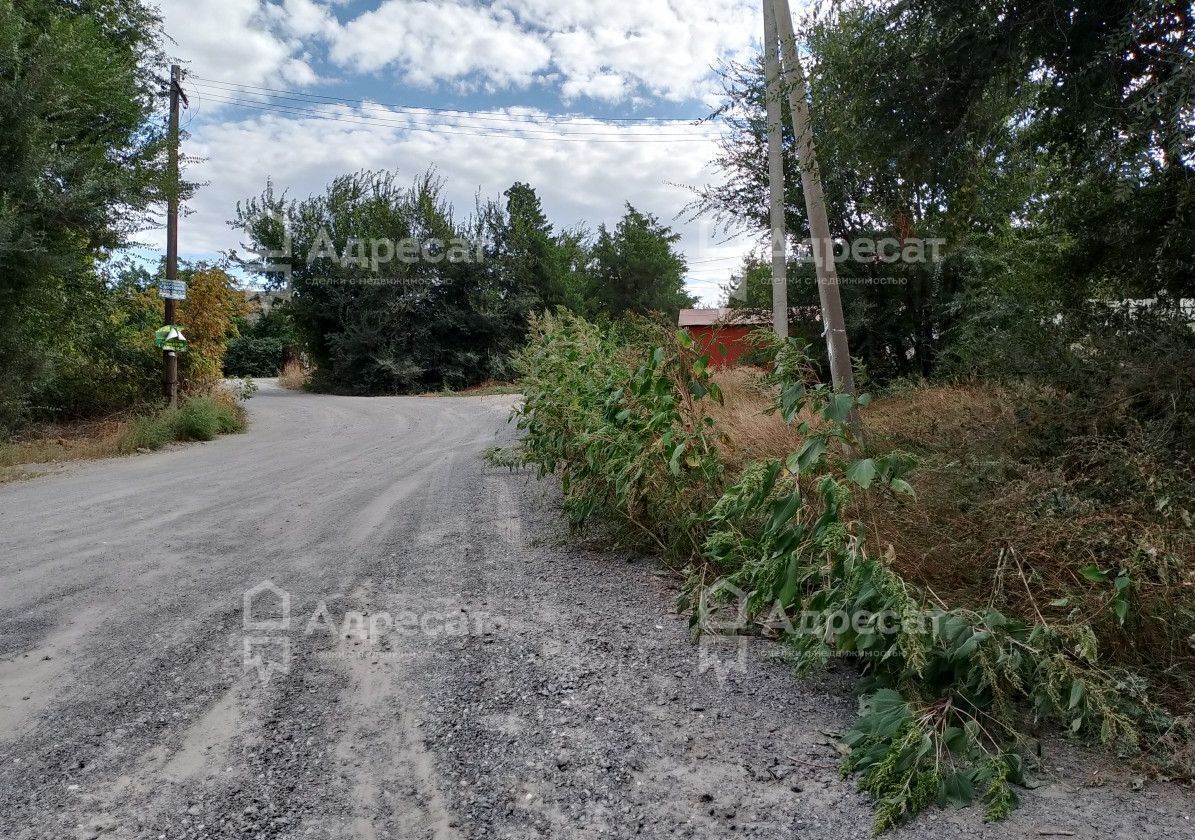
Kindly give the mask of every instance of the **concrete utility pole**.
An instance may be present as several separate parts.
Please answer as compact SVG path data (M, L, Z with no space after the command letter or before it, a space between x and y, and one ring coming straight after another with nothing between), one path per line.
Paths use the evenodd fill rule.
M833 385L835 390L855 394L855 389L847 336L819 167L817 163L810 122L806 78L797 53L796 41L788 0L771 0L781 51L783 74L788 96L801 173L802 186L810 228L819 294ZM853 415L851 425L858 431L858 420Z
M177 279L179 183L179 127L181 84L181 68L177 65L172 65L169 95L168 152L167 219L166 279L171 286ZM172 408L177 405L178 376L177 371L177 356L174 350L164 349L164 392ZM165 301L165 325L173 325L176 317L176 300L168 297Z
M773 325L779 338L788 338L788 320L786 253L785 191L783 160L779 45L774 11L770 0L763 0L764 36L764 63L766 82L766 109L770 204Z

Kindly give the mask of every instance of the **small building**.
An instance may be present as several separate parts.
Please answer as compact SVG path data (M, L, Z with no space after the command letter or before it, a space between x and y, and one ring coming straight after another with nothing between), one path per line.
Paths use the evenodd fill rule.
M724 308L686 309L679 310L678 326L688 330L704 354L709 356L711 367L727 367L736 365L742 355L751 348L746 340L749 333L758 328L771 326L771 315L754 310Z

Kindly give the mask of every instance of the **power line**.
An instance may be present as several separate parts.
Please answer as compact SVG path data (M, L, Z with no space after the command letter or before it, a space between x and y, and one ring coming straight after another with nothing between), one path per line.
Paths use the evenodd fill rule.
M374 105L394 110L433 114L451 114L481 118L519 120L518 116L466 110L384 103L370 103L360 99L355 99L218 80L192 74L189 78L199 80L210 86L220 86L232 92L266 92L281 98L305 100L319 100L363 106ZM605 122L628 122L644 124L659 124L676 123L696 126L703 121L698 118L635 117L612 117L601 119ZM545 115L539 119L556 122L575 121L581 117Z
M510 131L461 131L459 126L432 126L393 121L364 115L342 116L331 115L323 112L269 103L255 102L217 96L209 91L206 95L210 101L229 105L368 127L386 127L411 131L421 131L436 134L517 139L546 139L558 142L625 143L665 143L712 142L717 138L709 135L703 137L679 136L674 139L662 139L659 134L642 137L612 137L607 134L582 134L578 132L546 133L532 129L522 129L512 126Z
M218 101L231 102L248 106L265 106L300 110L315 115L327 112L313 110L316 106L335 103L304 103L300 106L266 100L241 98L252 93L236 95L223 90L207 89L205 85L192 88L214 97L223 97ZM549 132L551 137L566 136L578 136L613 137L611 131L565 131L547 128L546 124L532 119L521 121L504 120L500 128L519 131L540 130ZM677 133L666 133L654 132L649 135L645 135L646 139L704 137L715 140L718 135L710 134L699 135L693 132ZM387 121L385 117L400 117L411 120L414 116L384 110L380 115L364 114L354 115L364 119ZM462 123L430 123L408 122L397 123L388 121L396 125L421 125L434 128L445 127L468 128L473 127ZM601 128L601 125L585 124L586 128ZM488 126L476 126L484 131ZM651 126L641 126L647 130ZM430 115L417 115L423 118ZM623 137L632 135L619 135Z

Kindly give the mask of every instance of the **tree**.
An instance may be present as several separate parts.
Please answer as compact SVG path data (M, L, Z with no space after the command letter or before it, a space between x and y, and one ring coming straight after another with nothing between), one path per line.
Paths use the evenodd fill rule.
M317 386L360 394L403 393L445 387L459 388L508 373L510 352L520 343L535 296L522 294L510 272L502 270L493 233L506 230L500 207L491 202L480 206L475 217L458 224L443 197L443 182L429 171L404 188L390 172L364 172L335 178L322 194L298 202L275 194L270 186L258 197L239 205L236 224L246 228L256 249L282 250L289 234L293 256L289 262L290 314L316 367ZM414 249L399 255L398 248Z
M522 182L516 182L503 193L507 201L504 222L498 229L497 255L508 275L507 282L511 288L535 295L534 308L553 309L568 302L568 295L564 275L563 257L550 224L543 213L539 197L531 186Z
M97 268L110 250L124 243L130 233L152 223L148 207L163 195L165 125L157 119L162 101L161 69L165 63L157 45L164 40L157 12L135 0L80 0L72 3L0 2L0 161L0 316L0 432L29 416L56 410L56 405L42 400L65 398L56 377L66 368L77 369L77 360L67 359L63 333L75 331L83 299L107 294L98 284ZM71 399L72 411L84 407ZM85 322L77 330L97 328Z
M180 303L178 315L180 325L188 343L186 352L181 357L184 382L188 388L203 388L217 381L221 375L224 357L230 339L238 335L238 322L249 313L249 304L231 276L222 268L204 263L183 268L179 273L180 279L187 283L187 298Z
M1090 297L1190 296L1195 267L1195 192L1193 136L1193 25L1189 4L1143 0L1109 0L1065 8L1046 2L1014 3L990 0L962 7L947 0L914 0L891 4L844 2L806 20L802 33L814 101L835 103L812 114L821 154L834 164L823 171L831 228L846 239L942 239L941 259L919 262L845 261L842 291L854 351L877 378L931 373L955 333L995 294L1057 311L1081 306ZM727 222L767 230L762 65L728 65L724 74L732 131L718 159L727 181L700 194L696 207ZM785 132L788 229L807 228L791 133Z
M630 312L641 313L662 312L674 320L681 308L692 306L695 300L684 291L685 259L673 248L681 237L650 214L641 213L627 202L625 214L612 231L601 224L590 257L588 298L601 312L614 316Z

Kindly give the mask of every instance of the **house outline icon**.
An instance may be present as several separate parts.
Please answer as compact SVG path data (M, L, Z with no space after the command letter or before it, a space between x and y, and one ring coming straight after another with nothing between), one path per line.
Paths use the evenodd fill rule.
M271 580L265 580L245 591L243 598L243 629L247 631L287 631L290 625L290 593L274 584ZM260 601L264 602L263 596L273 595L280 607L280 618L256 618L254 614L254 605ZM263 614L270 615L270 610L262 610Z

